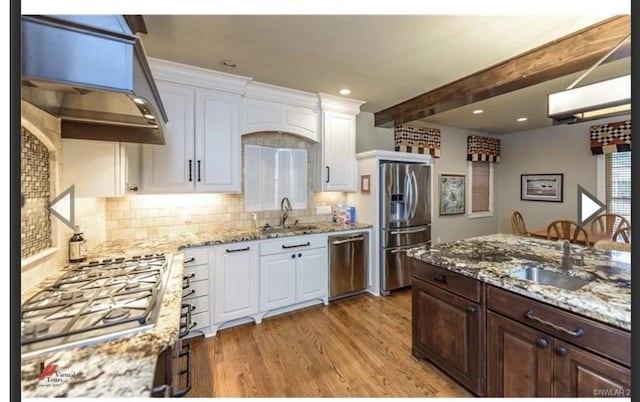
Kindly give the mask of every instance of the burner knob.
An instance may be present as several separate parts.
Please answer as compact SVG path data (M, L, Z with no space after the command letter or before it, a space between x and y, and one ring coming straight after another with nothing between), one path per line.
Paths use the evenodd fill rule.
M123 257L119 257L114 260L117 262L122 262L126 259Z
M137 256L132 256L132 259L136 260L134 259L139 259L142 257L139 255L135 255Z
M153 254L145 254L145 256L146 258L151 257L153 257Z
M102 263L108 263L112 262L112 259L108 258L110 259L104 259L103 258Z

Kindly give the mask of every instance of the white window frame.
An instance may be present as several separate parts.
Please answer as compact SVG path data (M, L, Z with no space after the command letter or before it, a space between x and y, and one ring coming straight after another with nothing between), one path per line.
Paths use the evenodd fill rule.
M606 202L606 178L605 155L603 154L597 154L596 157L596 195L599 200L604 203Z
M472 195L473 185L472 181L473 173L473 164L472 160L467 162L468 172L467 176L468 180L467 202L468 208L467 217L470 219L492 217L494 213L494 163L489 162L489 210L480 212L472 212Z

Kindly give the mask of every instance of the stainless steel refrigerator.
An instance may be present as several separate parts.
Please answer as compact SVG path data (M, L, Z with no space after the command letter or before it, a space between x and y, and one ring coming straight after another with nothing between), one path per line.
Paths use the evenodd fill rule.
M381 180L380 193L381 231L380 235L381 253L381 290L383 294L388 294L392 290L402 288L410 285L410 271L408 258L406 252L409 248L429 244L431 239L430 188L430 165L400 162L380 162L380 176Z

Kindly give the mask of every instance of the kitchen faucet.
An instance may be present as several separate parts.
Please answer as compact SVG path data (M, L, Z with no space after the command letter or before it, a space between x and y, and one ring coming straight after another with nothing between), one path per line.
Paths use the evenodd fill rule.
M562 269L571 269L575 259L571 255L571 248L569 240L564 240L561 246L563 251L562 262ZM575 263L580 266L584 265L584 257L582 254L578 254L579 258L580 259L576 259Z
M287 197L283 197L281 201L281 213L282 211L281 220L281 227L284 227L287 219L288 217L288 211L292 211L292 207L290 201Z

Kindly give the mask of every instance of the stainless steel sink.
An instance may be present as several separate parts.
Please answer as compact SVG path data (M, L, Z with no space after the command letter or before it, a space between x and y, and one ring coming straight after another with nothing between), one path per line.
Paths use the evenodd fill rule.
M571 276L567 274L543 269L535 267L527 267L511 273L511 277L533 281L540 284L552 286L572 291L580 288L595 280L592 276L587 278Z
M311 225L289 225L285 226L273 226L263 227L259 230L263 233L279 233L294 232L299 231L312 230L317 228L317 226Z

